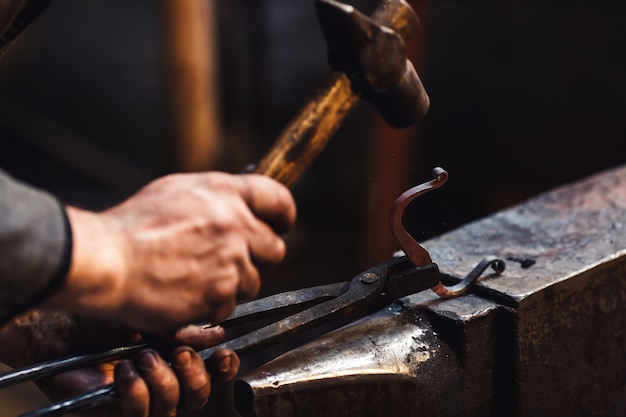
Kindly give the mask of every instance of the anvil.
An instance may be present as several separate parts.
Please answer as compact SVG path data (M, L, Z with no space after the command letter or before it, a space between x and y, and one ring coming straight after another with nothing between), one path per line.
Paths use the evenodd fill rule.
M392 416L619 416L626 414L626 167L617 168L546 193L527 202L469 224L424 243L434 261L447 273L461 276L484 256L496 255L509 260L502 275L480 279L471 293L452 299L442 299L428 291L402 298L390 307L293 350L242 377L235 385L235 402L242 416L270 417L295 416L355 417Z

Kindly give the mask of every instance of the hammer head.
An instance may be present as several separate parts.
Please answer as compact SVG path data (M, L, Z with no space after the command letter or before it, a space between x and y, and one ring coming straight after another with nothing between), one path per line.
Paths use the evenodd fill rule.
M404 0L385 0L371 19L350 6L331 0L317 0L316 4L319 21L328 46L328 59L332 68L346 73L350 77L354 91L374 104L385 120L391 125L397 127L406 127L422 120L429 108L429 98L411 62L407 59L405 41L417 28L419 21L416 14Z

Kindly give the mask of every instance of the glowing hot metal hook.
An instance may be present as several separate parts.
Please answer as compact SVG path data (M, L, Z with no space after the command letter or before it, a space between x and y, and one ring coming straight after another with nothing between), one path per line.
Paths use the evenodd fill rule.
M439 167L435 167L432 172L434 179L430 181L414 187L406 191L399 197L395 200L390 213L390 225L392 232L399 243L402 250L414 265L419 266L432 263L432 260L427 250L419 244L413 236L404 228L403 218L406 207L416 198L443 185L448 178L448 172ZM458 296L464 294L478 279L490 265L494 270L498 274L504 271L505 267L504 261L495 257L489 257L484 259L462 280L456 284L451 286L445 286L441 281L431 289L442 298L449 298Z
M421 246L409 232L405 229L403 219L405 209L413 200L422 195L438 188L444 184L448 178L448 173L443 168L435 167L432 172L434 179L430 181L416 186L406 191L395 200L390 213L390 227L401 248L409 259L417 266L424 265L432 262L431 258L426 249Z

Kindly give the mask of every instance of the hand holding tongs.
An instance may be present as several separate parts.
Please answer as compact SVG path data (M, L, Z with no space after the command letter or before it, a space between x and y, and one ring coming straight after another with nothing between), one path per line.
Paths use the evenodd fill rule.
M417 267L413 265L405 256L377 265L358 275L350 281L288 292L253 301L238 306L232 316L222 324L226 326L237 321L259 319L280 311L312 303L321 300L327 300L286 318L224 343L198 352L204 360L208 360L215 351L222 348L229 348L240 354L280 342L298 333L340 317L351 315L364 315L373 309L384 307L393 300L431 287L439 283L439 271L435 264ZM0 388L53 375L62 372L116 359L135 353L147 346L145 344L119 348L96 354L90 354L58 361L47 362L0 375ZM109 402L116 397L114 384L109 384L94 390L23 415L31 417L38 416L55 416L78 411Z
M415 198L443 184L447 178L447 174L441 167L434 170L435 179L405 192L396 201L390 217L391 227L406 255L397 257L374 266L356 276L350 281L296 290L271 296L239 305L229 319L220 324L225 326L269 317L298 309L302 310L278 321L216 346L198 352L205 362L219 349L228 348L242 354L281 342L299 333L336 319L349 316L353 318L361 317L386 306L395 300L430 288L443 297L460 296L490 265L498 274L504 270L504 262L496 258L487 258L480 262L468 276L453 287L447 287L442 284L438 266L432 262L429 253L403 228L402 217L406 206ZM99 353L46 362L0 375L0 388L50 376L63 372L113 360L136 353L145 348L147 343L113 349ZM67 399L25 414L19 417L50 417L83 410L110 402L117 397L114 384L109 384L78 396Z

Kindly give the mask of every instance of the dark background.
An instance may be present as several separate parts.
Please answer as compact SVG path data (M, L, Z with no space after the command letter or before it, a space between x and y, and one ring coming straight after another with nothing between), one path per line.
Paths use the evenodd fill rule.
M412 133L411 167L396 174L406 183L415 184L430 179L430 170L438 164L450 172L448 184L415 204L410 210L409 227L422 240L514 204L548 189L625 162L626 90L625 80L626 3L618 1L417 1L413 3L424 25L417 37L417 68L432 101L427 119ZM0 166L19 178L57 194L67 202L98 211L120 201L149 180L172 171L169 146L174 139L168 134L160 17L155 0L56 0L22 35L0 65ZM237 172L260 157L307 98L326 71L325 46L319 30L312 0L219 0L219 48L224 153L214 168ZM300 209L296 229L287 236L289 255L283 264L267 272L263 292L347 279L379 259L367 256L377 237L367 234L371 223L388 221L370 216L379 200L376 172L395 170L393 149L370 156L373 141L395 139L377 137L381 122L366 104L359 104L322 155L293 190ZM371 11L374 1L353 1L360 8ZM371 168L382 160L387 166Z
M366 256L377 237L368 235L371 223L386 222L386 218L372 218L372 204L380 204L375 164L378 171L404 169L396 176L410 185L426 181L432 168L439 164L450 172L449 184L410 207L409 225L420 241L511 205L547 189L624 162L626 94L624 49L626 5L621 2L419 1L413 3L424 25L416 37L418 56L415 63L432 101L428 116L414 133L410 168L395 167L393 149L370 157L373 141L394 141L372 126L382 123L366 103L360 104L294 190L300 213L298 226L289 236L289 257L283 265L269 272L266 289L297 279L288 286L299 287L304 283L345 279L378 259ZM120 201L152 178L171 172L170 145L164 84L162 23L157 2L145 0L56 0L26 31L0 64L0 165L15 176L56 193L66 202L97 210ZM312 0L218 1L220 90L224 150L215 168L234 172L259 159L314 89L327 68L324 46ZM354 1L366 13L374 7L375 1Z
M439 164L450 172L449 183L410 208L409 227L422 240L519 202L549 188L622 163L626 122L626 94L624 49L626 5L617 1L419 1L413 3L424 25L416 37L418 58L415 63L432 101L428 116L415 132L410 167L397 176L410 185L430 179L430 169ZM120 201L150 179L172 171L168 145L174 140L168 132L162 49L162 23L157 2L146 0L56 0L26 31L0 64L0 166L20 178L56 193L67 202L98 210ZM327 68L324 42L319 29L312 0L218 1L220 88L224 151L214 168L237 172L260 157L315 88ZM288 237L290 254L284 265L270 271L265 290L298 279L288 286L297 287L309 282L344 280L374 261L365 248L376 244L367 233L372 222L387 222L386 218L371 218L371 205L378 201L374 164L386 161L383 170L395 170L393 153L373 160L368 156L374 140L394 140L379 137L371 124L382 123L364 102L350 115L327 149L294 189L300 212L298 226ZM377 2L370 0L351 2L368 13Z

